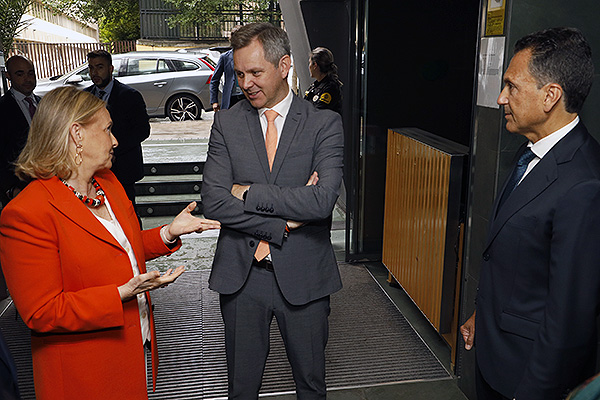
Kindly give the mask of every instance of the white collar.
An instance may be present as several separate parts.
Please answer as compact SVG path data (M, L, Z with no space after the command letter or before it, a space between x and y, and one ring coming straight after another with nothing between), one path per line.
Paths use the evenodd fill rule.
M535 143L529 142L528 146L530 147L532 151L538 158L542 158L563 138L578 124L580 120L579 115L574 120L569 123L556 131L545 137L539 140Z
M281 101L271 108L260 108L258 111L260 117L262 117L265 111L272 110L276 111L279 115L285 119L290 109L293 98L291 90L290 90L285 98Z

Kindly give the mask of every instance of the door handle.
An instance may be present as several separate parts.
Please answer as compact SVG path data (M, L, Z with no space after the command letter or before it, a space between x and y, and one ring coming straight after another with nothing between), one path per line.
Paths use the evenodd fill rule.
M157 82L153 84L154 86L161 87L167 84L167 82L163 82L165 81L161 82Z

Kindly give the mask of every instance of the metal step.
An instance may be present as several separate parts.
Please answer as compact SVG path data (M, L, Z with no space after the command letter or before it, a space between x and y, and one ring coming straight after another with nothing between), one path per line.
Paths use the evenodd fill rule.
M200 195L202 184L202 174L205 162L196 162L164 163L156 163L144 164L145 177L135 185L136 201L137 205L136 210L141 217L175 216L192 201L196 201L198 205L193 214L202 214L202 207Z
M202 174L205 162L195 161L197 162L164 163L160 163L144 164L144 172L145 176L160 175L174 175L197 174Z
M150 202L138 203L136 209L140 217L163 216L177 216L191 201L172 201L166 202L162 201L160 202ZM203 207L199 201L192 214L197 215L203 213Z
M135 184L135 192L136 196L168 195L175 194L188 194L195 193L199 194L201 190L202 182L201 180L188 181L180 180L178 181L155 181L151 182L141 181Z

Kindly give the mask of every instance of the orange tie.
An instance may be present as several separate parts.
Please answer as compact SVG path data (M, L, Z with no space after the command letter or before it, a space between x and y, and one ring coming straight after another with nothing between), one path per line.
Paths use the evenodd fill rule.
M268 123L267 125L265 143L270 171L271 171L277 148L277 130L274 121L279 114L276 111L268 110L264 112ZM255 257L259 262L266 257L270 252L269 243L261 239L255 252Z

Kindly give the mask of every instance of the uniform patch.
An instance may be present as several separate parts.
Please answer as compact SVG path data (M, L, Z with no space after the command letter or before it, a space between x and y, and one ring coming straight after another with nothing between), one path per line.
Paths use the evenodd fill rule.
M326 104L329 104L331 101L332 100L332 96L327 92L326 92L322 94L319 99L320 101Z

